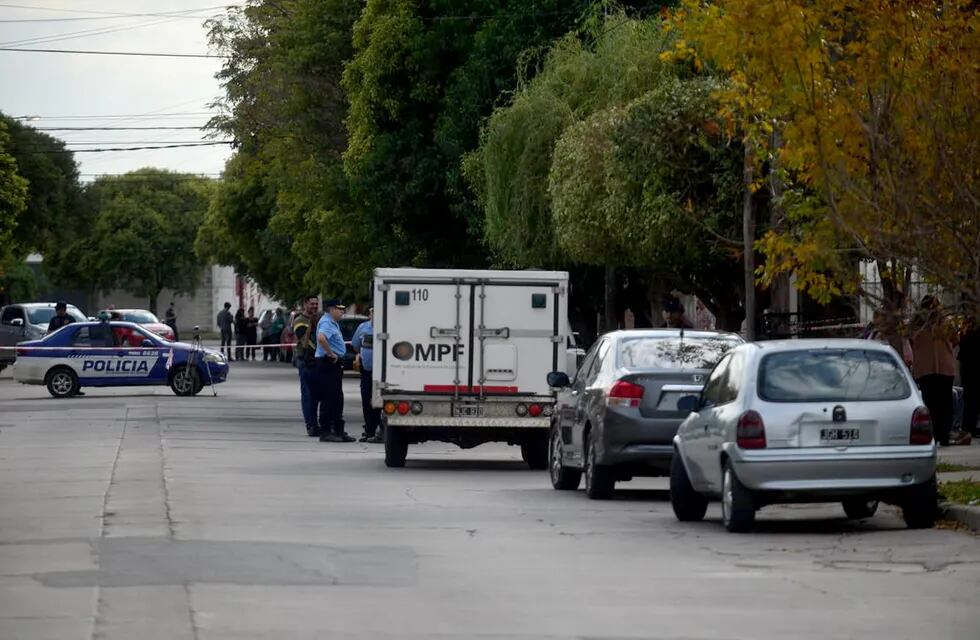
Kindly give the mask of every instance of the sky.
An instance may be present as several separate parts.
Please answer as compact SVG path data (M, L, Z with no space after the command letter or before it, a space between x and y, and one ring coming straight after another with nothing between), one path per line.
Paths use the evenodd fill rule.
M0 111L12 117L31 117L30 125L40 128L67 127L201 127L214 112L207 105L224 95L214 75L221 67L221 59L117 56L0 51ZM223 13L222 0L0 0L0 47L200 54L214 53L208 49L204 19ZM205 175L219 175L231 152L227 145L149 150L75 153L84 182L105 174L118 174L149 166ZM146 146L201 141L205 133L196 129L168 130L44 131L66 141L73 150ZM182 14L161 16L118 16L113 13L140 14Z

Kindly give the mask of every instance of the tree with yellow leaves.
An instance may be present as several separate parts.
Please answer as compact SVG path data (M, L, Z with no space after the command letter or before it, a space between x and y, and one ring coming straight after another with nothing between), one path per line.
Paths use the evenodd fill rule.
M672 19L687 38L679 55L721 68L731 80L719 94L731 129L745 132L756 150L756 163L778 168L779 183L787 185L775 202L786 215L786 224L771 231L757 244L767 259L759 273L765 284L781 273L796 272L800 286L820 301L840 293L873 295L862 288L856 265L859 260L875 261L882 278L884 304L897 310L904 302L912 272L965 300L968 313L980 315L980 85L980 3L963 0L722 0L710 3L687 0Z

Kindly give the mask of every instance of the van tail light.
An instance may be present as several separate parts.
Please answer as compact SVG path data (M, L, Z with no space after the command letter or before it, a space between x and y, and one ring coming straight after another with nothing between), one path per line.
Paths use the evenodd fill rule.
M933 437L933 429L931 417L929 410L925 406L920 406L914 412L912 416L909 445L926 445L931 444Z
M403 416L408 414L411 409L411 404L405 401L398 402L397 410L399 414Z
M760 414L755 411L750 410L742 414L737 424L736 443L739 448L746 449L763 449L767 447L764 422Z
M541 416L543 409L541 405L537 404L533 404L528 407L528 412L530 416L536 418Z
M638 407L645 391L644 387L624 380L618 380L613 384L608 393L606 402L608 406L631 407Z

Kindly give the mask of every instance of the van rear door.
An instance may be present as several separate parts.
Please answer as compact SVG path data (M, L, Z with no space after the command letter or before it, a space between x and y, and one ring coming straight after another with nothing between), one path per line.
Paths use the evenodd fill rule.
M472 307L471 286L460 281L447 280L443 281L415 282L405 281L388 281L382 283L382 326L374 328L385 338L379 343L380 348L375 363L380 358L382 382L387 390L408 393L459 393L468 385Z

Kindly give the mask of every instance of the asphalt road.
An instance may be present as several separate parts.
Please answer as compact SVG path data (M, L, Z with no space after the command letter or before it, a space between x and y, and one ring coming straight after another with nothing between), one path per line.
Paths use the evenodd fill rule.
M526 471L517 449L489 445L465 452L440 443L411 448L406 469L385 469L380 445L321 444L304 436L294 369L282 365L238 364L216 397L176 398L168 389L90 390L85 397L55 401L41 388L15 385L8 370L0 374L0 639L310 639L617 638L730 639L919 638L969 640L980 637L980 538L951 530L907 531L891 509L866 522L849 523L837 506L771 507L761 512L757 531L746 536L725 533L715 506L703 524L680 524L671 513L664 480L635 481L612 502L589 502L583 494L552 491L545 472ZM360 432L355 379L347 381L349 431Z

